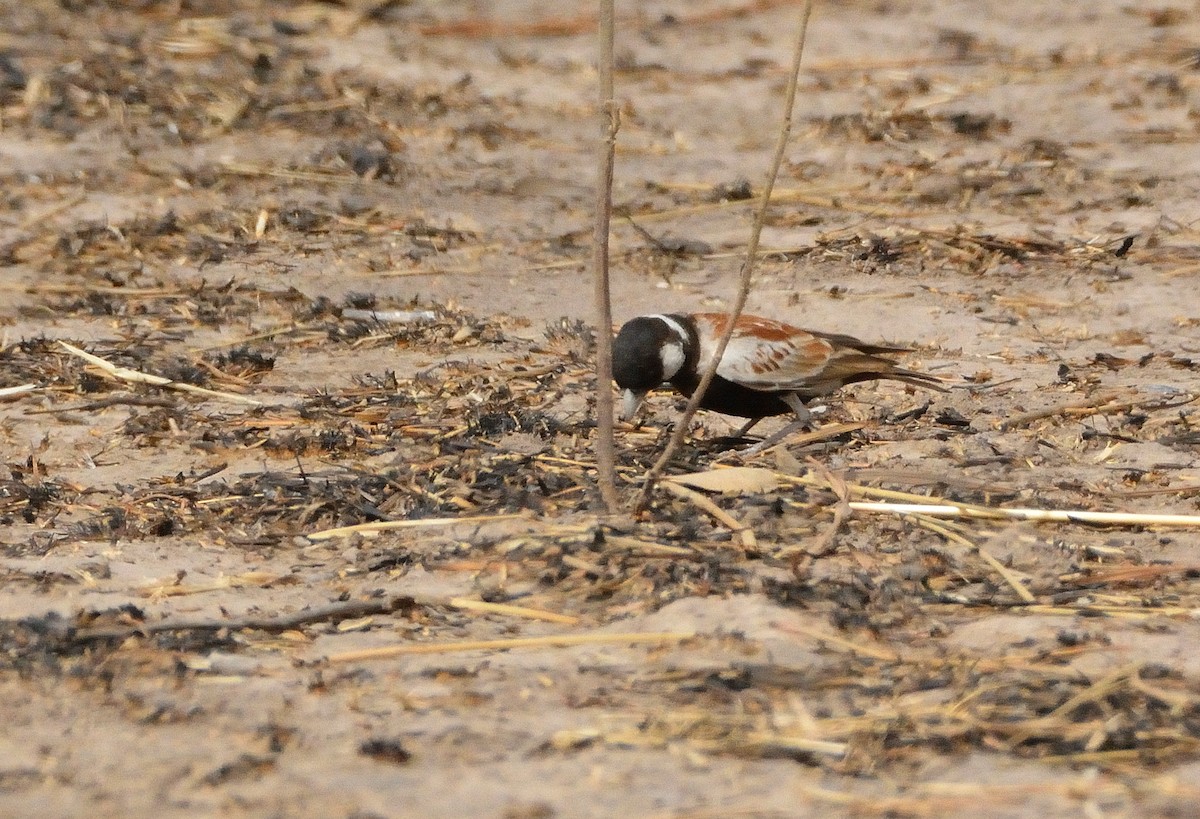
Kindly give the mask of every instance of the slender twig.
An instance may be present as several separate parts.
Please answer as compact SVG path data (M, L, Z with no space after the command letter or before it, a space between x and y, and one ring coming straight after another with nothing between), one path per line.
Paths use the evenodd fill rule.
M127 395L119 395L95 401L50 409L26 411L25 415L29 416L47 414L58 414L83 411L91 411L120 405L169 408L177 406L178 402L170 398L151 396Z
M62 638L72 642L84 642L104 640L123 640L133 636L182 631L200 632L254 630L273 632L287 631L301 626L324 622L332 622L372 615L389 614L423 604L421 600L406 594L385 599L343 601L303 609L299 611L277 616L257 616L163 620L158 622L127 625L77 628L63 627Z
M203 396L207 398L217 399L255 406L262 406L262 401L242 395L212 390L186 383L116 365L98 356L94 355L59 339L58 344L66 351L98 367L116 379L131 383L140 383L153 385Z
M656 483L681 446L687 434L690 421L698 409L706 391L714 378L719 363L732 336L737 318L741 315L749 296L761 236L774 187L790 136L800 68L812 6L811 0L806 0L796 38L792 64L787 87L781 126L771 166L764 184L741 271L739 289L724 331L699 383L676 426L674 433L663 452L646 475L636 506L639 511L647 507Z
M418 607L443 607L486 614L520 617L570 625L578 624L580 618L543 610L503 604L496 604L459 597L445 599L421 595L401 595L382 599L342 601L305 608L299 611L275 616L248 615L243 617L178 619L123 625L75 628L64 622L56 636L63 640L77 643L111 640L123 640L131 637L173 632L205 632L250 630L281 632L323 622L336 622L369 616L390 614Z
M609 280L609 238L611 218L615 144L619 123L619 112L614 99L614 0L599 0L599 26L598 49L599 93L598 109L602 136L596 147L598 172L596 187L592 264L596 318L596 401L597 425L595 445L598 485L603 503L609 513L616 513L620 503L616 491L615 458L614 409L612 390L612 316Z
M362 662L367 660L386 659L405 655L451 653L469 651L497 651L521 648L560 648L591 645L653 644L684 641L696 637L695 632L635 632L631 633L596 633L568 634L435 643L420 643L414 642L374 647L333 654L325 658L328 663Z

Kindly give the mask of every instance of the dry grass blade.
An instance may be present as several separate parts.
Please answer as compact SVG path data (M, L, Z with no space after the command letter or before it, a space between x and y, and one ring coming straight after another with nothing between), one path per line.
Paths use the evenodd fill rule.
M225 18L213 16L190 18L178 21L169 33L159 38L155 45L164 52L174 56L198 57L211 56L219 53L230 47L233 41L229 21Z
M1123 391L1118 390L1105 392L1085 400L1070 402L1024 413L1008 418L999 425L1000 430L1010 430L1023 427L1035 421L1060 415L1076 413L1083 411L1094 414L1104 411L1105 407L1122 395Z
M670 492L680 498L687 501L711 516L720 523L739 535L743 548L748 549L757 549L757 541L752 530L722 509L705 496L676 482L664 482L663 486Z
M243 346L255 342L274 338L287 334L312 331L319 326L314 323L298 323L292 322L285 325L229 340L223 341L203 347L197 348L198 352Z
M1072 711L1086 703L1093 702L1106 696L1116 688L1139 674L1142 663L1134 663L1118 669L1073 696L1056 708L1053 712L1020 725L1008 737L1009 747L1015 747L1031 737L1044 732L1054 733L1064 728Z
M383 659L409 655L451 653L475 651L499 651L523 648L562 648L589 645L616 645L655 644L686 641L695 637L695 632L634 632L628 633L563 635L485 640L472 640L443 643L414 643L387 646L336 653L324 658L333 664Z
M5 399L20 396L34 391L39 388L37 384L25 384L12 387L0 388L0 399Z
M851 483L846 483L852 497L866 497L883 498L904 503L920 504L924 503L939 502L940 499L925 495ZM810 473L798 476L781 473L781 478L798 485L816 487L832 490L828 482ZM992 507L961 503L955 505L961 508L975 510L983 514L991 511Z
M1001 563L983 547L976 547L979 556L1010 586L1020 599L1027 603L1036 603L1036 598L1020 581L1015 574Z
M937 533L950 540L965 546L978 554L984 562L998 574L1014 591L1020 599L1027 603L1036 603L1036 599L1015 574L1001 563L985 549L962 535L923 516L916 516L920 525L924 528Z
M795 624L781 624L776 624L776 628L782 631L801 635L832 646L836 646L862 656L885 662L898 662L902 659L894 652L889 649L880 648L856 642L839 635Z
M347 184L361 183L359 178L354 176L332 171L300 171L276 168L272 166L233 162L223 162L220 167L224 171L231 174L253 177L265 176L290 180L325 183L336 182Z
M69 353L85 360L117 379L131 383L142 383L217 399L253 406L262 406L262 402L246 396L230 393L211 390L116 365L108 361L60 340L58 344Z
M1188 563L1186 564L1158 565L1131 565L1096 568L1078 576L1082 582L1089 584L1118 584L1151 582L1173 574L1189 574L1200 573L1200 564Z
M853 484L846 484L851 496L891 498L899 502L851 501L850 508L856 511L942 518L953 518L993 520L1010 519L1043 522L1083 523L1117 526L1151 526L1200 527L1200 516L1162 513L1113 512L1077 509L1010 508L951 502L935 497ZM777 473L781 480L805 486L815 486L833 490L829 481L810 474L795 476Z
M134 636L187 631L236 631L245 629L275 632L287 631L305 625L323 622L332 622L378 614L389 614L421 604L414 598L407 595L375 600L354 600L313 607L274 617L250 615L243 617L224 618L170 619L127 626L74 628L64 620L59 627L63 632L63 639L72 643L127 639Z
M95 294L107 297L136 299L141 298L181 299L189 297L187 293L178 288L156 287L109 287L90 284L84 285L69 284L61 285L43 283L15 285L0 284L0 291L12 291L33 294L91 295Z
M1013 519L1042 522L1086 523L1119 526L1135 525L1146 526L1200 527L1200 515L1148 513L1105 512L1089 510L1067 510L1023 508L984 507L950 504L866 502L856 501L850 503L850 508L856 511L910 515L926 515L934 517L993 519Z
M840 759L848 753L849 743L792 736L767 732L750 732L733 742L693 740L690 744L698 750L710 752L735 753L740 756L763 757L793 756L799 754L830 757Z
M379 521L329 529L307 534L306 538L311 541L318 541L355 535L373 536L386 531L438 527L470 523L479 523L524 518L519 514L498 514L440 518L429 518L393 521Z
M826 554L832 546L846 518L851 510L849 501L850 491L848 485L841 477L837 476L825 469L813 459L809 459L810 468L824 472L824 479L837 497L838 501L834 509L834 518L831 524L820 537L815 545L807 549L810 554L817 555Z
M486 614L495 614L569 625L576 625L579 621L578 617L537 609L506 604L493 603L465 598L457 597L449 600L446 605L460 610Z
M1026 613L1071 616L1085 615L1091 617L1107 617L1137 621L1151 620L1161 618L1185 618L1194 619L1197 615L1197 608L1173 606L1147 606L1139 600L1129 605L1104 605L1090 604L1071 607L1037 604L1027 606L1022 609Z
M632 553L645 555L690 558L695 557L698 553L696 549L642 540L637 538L605 533L604 540L606 545L617 548L627 550Z

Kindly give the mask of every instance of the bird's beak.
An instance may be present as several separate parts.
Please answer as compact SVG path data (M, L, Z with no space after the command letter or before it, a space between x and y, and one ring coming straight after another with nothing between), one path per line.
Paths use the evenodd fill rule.
M639 393L627 388L622 395L622 406L619 414L620 420L627 421L633 418L647 393L643 392Z

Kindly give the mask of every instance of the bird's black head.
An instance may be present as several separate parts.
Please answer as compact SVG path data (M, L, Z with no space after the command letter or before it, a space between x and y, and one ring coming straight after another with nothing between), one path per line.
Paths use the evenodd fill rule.
M642 393L657 387L674 376L684 363L684 347L685 339L680 337L678 322L668 321L666 317L654 315L634 318L622 326L613 344L613 376L618 386L622 389Z
M623 325L613 344L613 376L623 393L622 419L632 418L646 393L675 377L686 363L689 342L686 316L650 315L635 318Z

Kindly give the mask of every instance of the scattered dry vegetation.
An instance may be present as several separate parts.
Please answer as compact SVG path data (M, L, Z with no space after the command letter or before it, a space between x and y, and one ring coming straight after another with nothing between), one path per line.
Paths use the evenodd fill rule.
M3 811L233 813L563 815L624 812L897 815L1187 811L1200 767L1199 577L1195 320L1186 303L1200 267L1193 226L1197 13L1109 8L1064 44L931 27L918 59L892 43L870 59L837 51L860 22L893 13L861 4L816 9L798 138L768 211L760 283L750 307L827 328L916 342L913 362L954 380L947 396L865 384L832 401L815 432L741 465L722 419L702 415L643 517L600 517L593 465L593 336L577 292L587 256L589 141L591 21L450 3L222 4L70 3L0 2L0 155L14 158L0 174L0 523L0 680L12 729L0 775ZM727 298L771 137L725 132L724 108L659 108L714 86L739 104L778 93L788 46L763 34L795 18L788 3L759 2L645 9L618 22L636 43L618 54L625 97L614 224L617 316ZM677 407L663 397L640 425L618 427L618 490L628 502L670 436ZM1088 138L1003 96L1023 84L1060 105L1064 83L1108 115ZM1103 55L1080 45L1116 19L1132 31ZM691 42L725 61L687 63ZM696 134L718 141L710 169Z

